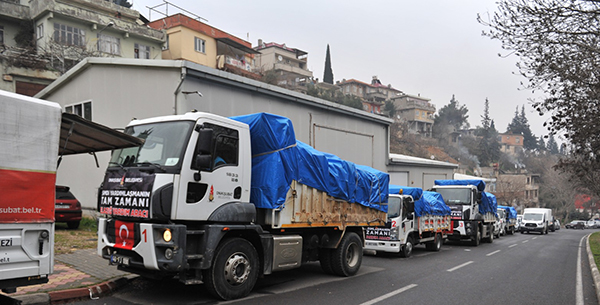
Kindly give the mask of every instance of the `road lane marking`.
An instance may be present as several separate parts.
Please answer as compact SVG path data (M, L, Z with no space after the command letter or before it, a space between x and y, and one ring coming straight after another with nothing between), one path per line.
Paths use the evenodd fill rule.
M412 284L402 288L386 294L379 297L366 302L359 304L362 305L371 305L379 302L391 297L408 290L413 288L417 286L417 284Z
M529 241L530 240L525 240L521 243L525 243Z
M448 272L452 272L456 270L466 266L474 262L472 261L470 261L455 267L447 270Z
M538 238L536 237L531 238L534 240Z
M512 244L514 245L510 245L509 248L511 248L516 246L519 244Z
M501 251L502 250L497 250L495 251L490 253L485 256L490 256L495 254Z
M582 265L581 258L581 254L583 241L587 236L587 235L583 237L582 237L579 244L577 261L576 280L576 305L584 305L583 298L582 274L581 263Z

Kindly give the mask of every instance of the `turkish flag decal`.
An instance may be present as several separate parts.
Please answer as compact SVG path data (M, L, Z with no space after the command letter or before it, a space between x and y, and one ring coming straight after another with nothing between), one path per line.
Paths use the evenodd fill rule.
M123 222L115 219L115 237L116 235L115 247L128 250L132 250L135 241L134 236L134 223L127 222Z

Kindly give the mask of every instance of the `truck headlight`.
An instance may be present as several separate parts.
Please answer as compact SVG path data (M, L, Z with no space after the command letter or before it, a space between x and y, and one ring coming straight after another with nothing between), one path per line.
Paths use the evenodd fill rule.
M163 238L165 242L170 242L172 238L172 234L170 229L166 229L163 233Z
M390 238L393 240L397 240L398 236L398 229L399 231L398 227L394 227L390 229Z

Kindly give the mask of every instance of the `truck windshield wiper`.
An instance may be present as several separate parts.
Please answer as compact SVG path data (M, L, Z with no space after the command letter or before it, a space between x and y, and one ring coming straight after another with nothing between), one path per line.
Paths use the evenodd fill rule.
M161 165L157 163L147 162L139 162L138 161L137 166L152 166L158 169L159 169L164 172L167 171Z
M125 168L121 163L115 162L110 162L107 164L112 165L118 165L120 168L125 170Z

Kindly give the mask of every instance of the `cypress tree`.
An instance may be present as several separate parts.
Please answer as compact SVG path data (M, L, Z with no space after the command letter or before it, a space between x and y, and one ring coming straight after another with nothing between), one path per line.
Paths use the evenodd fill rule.
M334 78L332 69L331 67L330 50L329 44L328 43L327 47L324 72L323 82L331 84L333 84L333 78Z

